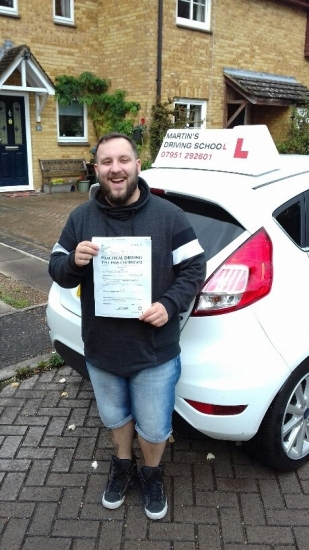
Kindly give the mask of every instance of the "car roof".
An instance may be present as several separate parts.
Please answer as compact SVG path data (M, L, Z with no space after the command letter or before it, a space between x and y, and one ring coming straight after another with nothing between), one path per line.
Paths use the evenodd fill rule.
M272 216L273 211L282 204L309 188L309 156L293 155L280 155L280 168L271 172L257 176L224 172L195 169L171 168L153 168L140 173L151 188L159 189L167 192L185 195L197 199L204 199L220 205L247 227L249 227L265 216Z
M264 216L269 217L277 207L309 188L309 155L279 155L272 138L266 126L243 126L228 130L202 130L189 132L185 130L174 130L167 133L152 168L141 173L150 187L160 189L170 193L175 193L211 201L223 207L247 227L258 224ZM202 159L211 156L211 162Z
M269 202L269 208L272 209L277 205L286 201L309 188L309 155L280 155L280 169L268 174L263 174L264 178L255 185L252 186L252 189Z
M280 198L282 196L289 195L293 188L300 189L300 192L309 186L309 155L280 155L280 168L268 173L257 176L251 175L217 171L197 169L173 168L154 168L142 172L141 175L151 181L150 185L156 184L158 188L192 195L202 198L208 198L245 193L253 191L260 195L262 192L265 197L280 194ZM300 178L296 176L304 176Z

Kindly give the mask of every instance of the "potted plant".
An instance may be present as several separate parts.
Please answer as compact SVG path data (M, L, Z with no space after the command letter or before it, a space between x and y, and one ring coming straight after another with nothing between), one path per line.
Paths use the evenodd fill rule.
M83 179L82 175L77 181L77 191L80 192L89 192L90 180Z

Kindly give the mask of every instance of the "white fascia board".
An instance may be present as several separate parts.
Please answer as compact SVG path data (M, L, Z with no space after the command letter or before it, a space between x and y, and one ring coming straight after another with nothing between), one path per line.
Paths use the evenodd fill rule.
M28 77L33 79L33 80L40 88L43 87L47 90L44 91L46 92L50 95L55 95L55 90L54 86L52 86L48 80L42 72L31 59L27 61L28 66L27 69L27 75Z
M31 92L47 94L51 95L55 95L55 92L50 92L45 88L29 87L15 86L11 86L5 85L1 87L1 91L5 91L24 92Z
M31 92L46 93L51 96L55 96L55 89L35 63L30 59L26 61L22 56L19 56L0 77L0 90L22 91ZM4 84L16 68L20 69L22 81L22 86L10 86ZM28 86L25 79L30 81L31 86Z

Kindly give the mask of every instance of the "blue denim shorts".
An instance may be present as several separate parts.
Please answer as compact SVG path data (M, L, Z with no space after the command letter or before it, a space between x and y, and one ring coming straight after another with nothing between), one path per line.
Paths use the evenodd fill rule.
M158 366L144 369L126 378L117 376L97 368L87 363L88 372L92 383L101 420L106 428L113 429L121 427L133 419L135 423L136 431L147 441L153 443L161 443L170 437L172 430L172 417L175 401L175 387L179 379L181 371L180 356Z

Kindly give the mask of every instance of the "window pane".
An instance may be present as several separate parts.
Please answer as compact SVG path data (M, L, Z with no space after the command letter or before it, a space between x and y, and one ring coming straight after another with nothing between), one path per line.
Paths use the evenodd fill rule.
M71 17L70 8L70 0L55 0L55 15L59 17L64 17L69 18Z
M59 105L59 137L84 137L84 125L83 106L76 102L68 106Z
M79 103L76 101L68 105L59 105L59 114L62 115L81 116L83 115L83 106Z
M189 127L200 127L202 123L201 105L193 105L191 104L189 108Z
M6 116L6 112L5 103L2 101L0 101L0 141L2 145L7 145L8 143L7 125Z
M15 140L15 144L21 144L23 143L22 134L22 128L21 113L20 106L19 102L14 102L13 105L13 114L14 124Z
M193 2L193 20L200 22L204 22L205 20L205 0L200 0L202 1Z
M199 128L203 125L202 114L202 106L198 104L198 105L194 104L187 102L189 103L175 103L174 116L175 123L180 127L178 128L187 127L192 127Z
M180 17L190 19L190 0L179 0L178 3L178 17Z
M0 6L6 7L9 8L13 8L14 0L0 0Z
M174 120L179 124L179 127L182 127L186 125L187 119L188 118L187 111L187 104L180 103L176 103L175 106L175 116Z

